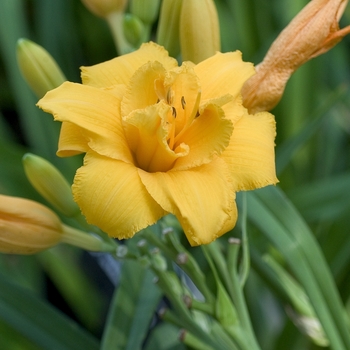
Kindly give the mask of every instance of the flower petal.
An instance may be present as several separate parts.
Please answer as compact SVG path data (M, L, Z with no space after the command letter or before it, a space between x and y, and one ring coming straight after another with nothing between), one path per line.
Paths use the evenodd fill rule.
M177 61L173 58L169 57L167 52L163 47L151 42L142 45L140 49L131 53L117 57L111 60L89 67L81 67L81 75L83 83L89 85L102 88L119 84L128 84L131 77L138 68L150 61L158 61L168 70L177 66Z
M278 182L275 172L274 139L276 134L275 127L275 121L273 116L266 112L262 112L255 115L250 115L247 113L235 124L230 143L226 150L222 153L221 158L228 164L234 183L234 187L235 191L246 190L250 190L277 183Z
M230 94L235 98L239 95L243 85L248 78L255 74L255 71L252 63L244 62L242 60L242 53L236 50L235 52L223 53L218 52L217 54L201 62L193 68L200 79L200 81L202 88L202 99L210 99L223 95L223 91ZM212 74L208 74L208 72L212 72Z
M210 162L215 155L220 155L229 144L233 128L232 122L226 118L222 109L214 104L208 103L204 108L199 117L194 120L190 126L182 135L178 142L182 142L189 146L190 151L188 155L177 159L172 170L183 170L199 166Z
M97 226L112 237L116 237L120 239L129 238L142 229L154 223L165 214L164 210L156 203L146 190L139 177L136 167L131 164L101 156L94 152L89 151L84 158L84 166L78 169L74 180L73 189L74 198L80 207L88 222Z
M134 110L143 109L151 105L156 104L158 97L155 88L155 81L160 80L164 80L166 72L165 68L158 62L148 62L139 68L131 78L126 92L122 99L121 108L122 116L126 116Z
M69 122L63 122L61 126L58 145L57 155L61 157L67 157L87 152L89 148L88 145L88 141L81 133L82 129L76 125Z
M120 117L120 101L115 94L96 88L68 82L64 82L60 87L50 91L38 102L38 106L44 110L53 114L55 119L64 122L69 122L76 125L81 128L81 137L86 139L90 148L102 155L132 163L132 157L126 141ZM69 134L64 135L65 138L72 138L71 142L66 140L67 144L74 144L76 136L71 129ZM82 145L79 141L79 147L75 151L80 151Z
M210 243L221 235L233 228L237 218L237 212L234 200L235 196L227 167L221 159L217 158L210 163L196 168L184 171L170 171L166 173L148 173L139 169L139 173L141 180L151 195L165 211L169 212L174 214L180 222L191 245L197 245Z

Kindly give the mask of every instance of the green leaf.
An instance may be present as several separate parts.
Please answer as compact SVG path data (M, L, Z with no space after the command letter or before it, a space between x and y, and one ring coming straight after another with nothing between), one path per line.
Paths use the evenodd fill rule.
M1 341L1 345L4 349L19 350L38 350L38 347L32 342L25 337L0 319L0 327Z
M328 95L327 96L320 107L313 113L309 116L309 120L303 126L296 134L288 139L279 146L276 151L276 163L277 171L279 174L283 172L286 167L290 162L292 158L309 139L316 133L329 117L328 113L332 106L337 102L345 97L347 90L347 86L341 85L336 90Z
M144 269L137 261L126 260L123 264L120 284L116 290L110 308L106 326L103 336L102 345L101 349L106 350L114 349L133 350L141 349L142 344L146 337L151 321L161 297L161 293L157 286L153 282L154 276L149 269Z
M0 192L4 194L38 199L39 197L26 178L23 168L22 163L22 158L23 154L27 151L24 147L19 146L14 143L5 141L0 138L0 162L1 166L0 177Z
M105 309L106 303L101 293L84 272L78 261L81 256L82 250L69 246L57 246L52 249L41 252L37 256L43 268L55 285L57 289L63 297L77 318L85 327L91 331L97 331L101 326L101 320Z
M328 266L325 261L324 257L312 233L300 215L279 188L271 186L264 189L248 193L248 217L266 236L278 249L287 261L290 267L305 289L329 339L331 346L335 349L346 349L350 347L350 334L347 325L348 321L345 315L345 311L336 288Z
M98 341L90 334L81 328L74 322L46 303L35 296L29 291L10 282L0 273L0 319L35 344L41 349L51 349L60 350L75 349L77 350L98 349Z
M25 15L25 6L23 1L17 0L11 1L0 1L0 50L2 51L5 67L15 101L18 108L19 114L26 140L33 150L33 152L41 155L49 159L54 157L57 147L57 143L59 128L59 123L54 123L50 117L41 111L35 106L37 99L26 85L17 65L16 54L16 45L19 38L29 36L28 22Z
M310 222L334 221L339 219L339 217L349 213L350 211L349 193L350 189L350 173L347 172L339 175L305 184L299 187L295 187L286 193L290 199L302 214L305 219Z

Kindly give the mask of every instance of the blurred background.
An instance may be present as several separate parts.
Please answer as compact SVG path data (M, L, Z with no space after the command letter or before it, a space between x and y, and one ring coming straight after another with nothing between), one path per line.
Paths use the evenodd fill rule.
M350 36L346 38L329 52L305 64L290 79L281 102L272 112L276 117L277 125L276 156L279 184L315 233L332 271L344 302L349 308L350 280L349 276L350 258L350 61ZM116 56L113 40L106 22L90 13L79 0L0 0L0 193L34 199L49 206L32 188L24 174L21 159L26 152L31 152L52 161L71 182L76 169L81 163L81 157L62 159L55 156L60 123L54 123L51 116L42 112L35 106L37 99L20 75L16 60L16 44L18 39L27 38L42 46L55 58L69 81L80 82L79 67L103 62ZM118 282L118 265L97 254L92 255L71 247L61 246L33 256L18 256L0 255L0 343L14 346L1 348L38 349L15 326L24 316L14 316L11 296L19 294L28 315L34 315L44 299L98 339L101 335L114 285ZM304 0L216 0L220 21L223 52L241 50L244 60L257 64L262 60L270 45L280 32L308 1ZM271 249L259 234L251 229L252 269L246 290L255 330L263 349L316 349L286 315L284 303L264 279L259 268L259 260L254 258ZM340 28L350 24L350 5L340 21ZM157 23L153 25L154 41Z

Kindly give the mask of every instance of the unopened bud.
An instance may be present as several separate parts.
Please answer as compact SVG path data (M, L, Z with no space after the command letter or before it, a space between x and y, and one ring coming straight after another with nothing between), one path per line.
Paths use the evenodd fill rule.
M82 0L82 2L91 12L97 16L105 18L106 17L110 14L114 12L124 12L127 2L127 0Z
M46 160L33 154L27 153L22 159L26 176L34 188L51 204L66 216L71 217L78 215L80 213L80 209L74 201L69 183L59 171L59 170Z
M22 198L0 195L0 252L12 254L33 254L54 246L60 242L63 230L62 223L56 214L45 206L34 201Z
M55 88L62 84L66 79L59 66L50 54L44 49L42 47L31 41L26 39L20 39L17 44L17 59L19 67L23 76L36 95L40 98L44 96L46 92Z
M154 23L158 16L160 0L131 0L131 4L130 9L131 13L139 18L146 24L150 24Z
M181 9L183 0L163 0L161 7L158 26L157 29L157 43L165 47L171 57L177 57L180 52L180 21Z
M263 61L256 68L257 74L251 77L243 86L242 93L244 106L248 108L251 113L256 113L260 111L268 111L277 105L283 94L287 82L292 74L303 64L309 60L326 52L334 46L346 35L350 32L350 25L340 30L338 22L343 13L348 0L314 0L309 2L281 33L271 46Z
M198 63L214 55L216 51L220 51L220 33L218 16L214 1L212 0L185 0L182 4L180 20L180 40L182 57L184 61L189 60L197 64Z
M124 34L126 39L129 43L135 47L139 47L142 42L143 38L144 25L142 21L136 16L131 14L126 14L124 17L123 24Z
M290 308L287 310L294 323L317 344L323 346L327 346L329 342L327 338L320 322L307 295L304 290L293 277L269 255L265 255L263 259L270 266L277 276L280 284L283 289L289 297L294 310Z

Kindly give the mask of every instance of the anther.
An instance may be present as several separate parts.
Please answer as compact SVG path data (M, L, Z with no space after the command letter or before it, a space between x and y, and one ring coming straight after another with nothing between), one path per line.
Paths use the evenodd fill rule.
M175 119L177 115L176 108L172 106L172 114L174 117Z
M172 96L170 88L167 92L166 100L169 105L173 104L172 103Z
M184 96L182 96L181 99L181 104L183 109L185 109L186 103Z

